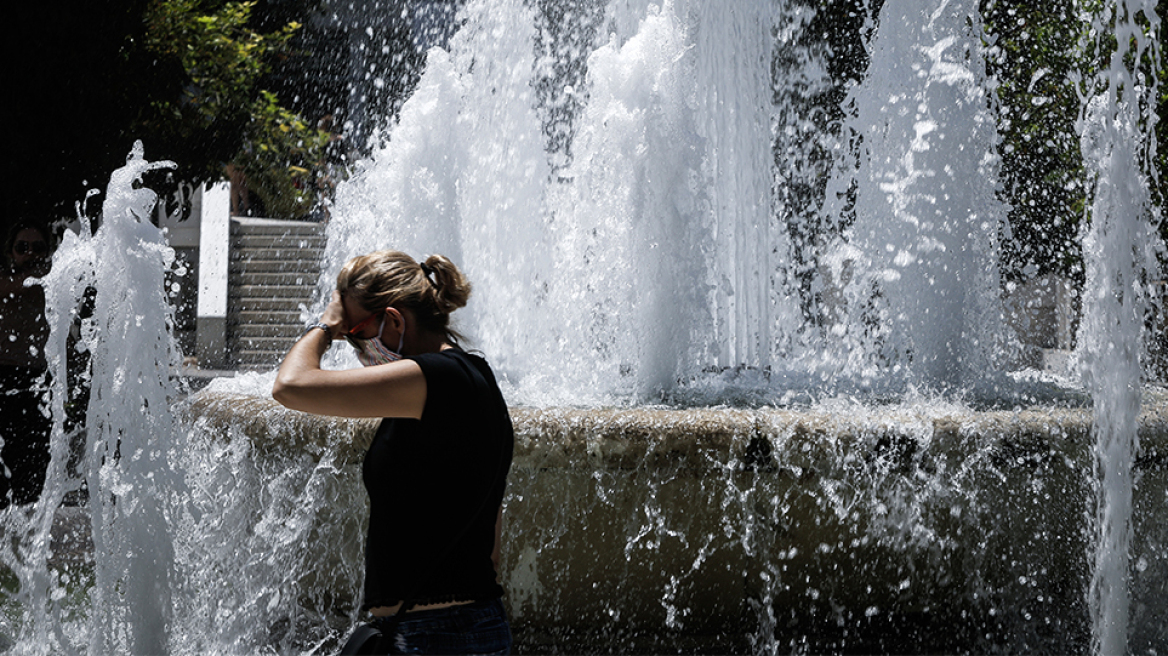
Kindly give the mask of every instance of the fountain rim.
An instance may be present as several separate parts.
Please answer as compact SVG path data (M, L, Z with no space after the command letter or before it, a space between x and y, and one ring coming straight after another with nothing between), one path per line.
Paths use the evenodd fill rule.
M846 453L851 449L908 443L969 455L989 445L1022 454L1062 452L1085 455L1091 448L1093 417L1091 408L1037 407L1014 410L961 410L923 406L857 406L851 413L821 409L708 407L683 409L654 406L632 408L510 407L516 434L515 463L538 468L573 468L585 465L610 469L630 469L662 465L701 469L726 466L749 467L759 448L795 462ZM193 394L176 404L176 412L187 424L200 424L209 436L245 435L257 453L303 453L339 464L360 463L380 420L329 417L288 410L270 398L243 393L204 390ZM1168 467L1168 397L1158 394L1144 403L1138 423L1141 449L1136 467Z

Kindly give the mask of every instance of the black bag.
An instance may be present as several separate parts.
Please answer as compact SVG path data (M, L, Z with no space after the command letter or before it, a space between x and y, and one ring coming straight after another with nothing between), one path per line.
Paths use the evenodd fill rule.
M388 644L383 649L382 644L384 637L380 623L366 623L358 626L349 637L339 653L340 656L353 655L370 656L388 653Z

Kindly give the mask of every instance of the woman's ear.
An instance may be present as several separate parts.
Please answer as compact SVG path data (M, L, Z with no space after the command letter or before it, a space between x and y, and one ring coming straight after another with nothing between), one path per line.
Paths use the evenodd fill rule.
M406 330L406 321L402 312L392 307L387 307L385 311L386 313L386 328L392 328L397 334L396 336L399 340Z

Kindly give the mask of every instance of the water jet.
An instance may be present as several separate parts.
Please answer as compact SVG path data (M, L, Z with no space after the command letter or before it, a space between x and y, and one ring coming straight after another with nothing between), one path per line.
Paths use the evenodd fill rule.
M470 0L448 45L429 50L425 72L377 150L338 191L317 296L324 302L341 261L376 245L458 260L477 287L462 328L500 372L515 413L519 444L506 506L504 581L521 648L527 651L900 652L1163 650L1168 547L1163 495L1168 469L1168 401L1159 387L1137 385L1144 299L1133 292L1156 268L1149 257L1107 269L1137 245L1153 244L1151 203L1123 205L1148 185L1137 163L1150 121L1123 113L1139 103L1104 95L1083 113L1084 137L1098 155L1094 233L1087 240L1089 318L1124 317L1122 331L1087 320L1080 341L1088 378L1025 369L1003 304L997 264L1007 209L999 196L994 82L985 70L986 40L976 3L888 0L867 16L869 73L849 94L841 133L823 132L775 89L828 86L824 53L794 46L810 10L799 3L610 2L574 5L579 25L549 25L545 3ZM373 425L284 412L267 398L271 377L254 373L185 397L166 383L165 325L154 325L146 360L94 371L94 382L143 382L119 414L169 407L138 443L131 428L93 414L93 426L112 426L88 448L94 561L49 567L51 513L5 514L6 531L19 545L3 554L21 575L19 603L5 606L2 631L24 652L319 653L333 648L357 612L364 503L355 468ZM777 189L826 172L818 224L793 227L777 217L803 216ZM79 288L124 274L91 274L92 256L54 266L58 313L75 301ZM126 223L140 243L122 249L161 264L127 277L149 290L169 260L143 223ZM140 327L93 326L91 349L102 349ZM58 502L69 486L58 450L49 498ZM826 164L797 149L802 142L834 145ZM575 30L572 47L534 48ZM350 354L336 348L331 366L353 366ZM130 615L143 606L155 613L145 625ZM97 394L105 403L127 395L118 388ZM139 152L127 174L146 165Z

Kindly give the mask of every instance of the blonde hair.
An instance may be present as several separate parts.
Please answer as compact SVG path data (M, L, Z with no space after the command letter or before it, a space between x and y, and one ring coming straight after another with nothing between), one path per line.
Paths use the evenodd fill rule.
M422 329L441 335L449 341L456 344L464 338L449 326L449 316L451 312L466 305L471 292L470 282L449 259L441 255L429 255L422 264L400 251L382 250L349 259L337 276L337 290L369 312L378 312L390 307L411 309Z

